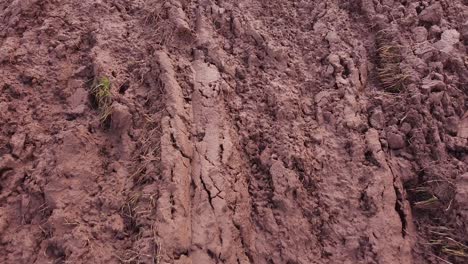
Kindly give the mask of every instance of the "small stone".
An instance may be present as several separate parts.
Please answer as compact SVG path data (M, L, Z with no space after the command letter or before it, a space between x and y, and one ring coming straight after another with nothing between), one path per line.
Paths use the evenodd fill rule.
M238 18L233 18L232 22L232 26L233 30L235 36L238 37L242 36L244 32L244 30L240 21Z
M65 207L67 203L67 202L64 198L63 200L63 196L61 193L67 188L64 184L57 182L52 182L45 185L44 190L44 198L45 202L50 209L60 209Z
M380 138L382 139L379 139L380 144L382 148L388 148L388 141L386 139Z
M340 39L338 35L335 31L331 31L327 33L326 37L325 37L328 42L331 43L336 43L340 42Z
M316 94L314 99L315 103L319 106L322 106L328 103L331 95L329 91L327 90L323 90Z
M421 57L421 56L429 53L430 54L434 49L432 45L430 43L426 42L423 42L417 46L414 51L415 54Z
M440 33L441 35L442 30L438 25L434 25L430 27L429 32L429 33L431 37L435 37L439 35Z
M378 129L382 129L384 125L384 115L382 111L383 110L377 109L373 111L373 112L369 119L369 122L372 127Z
M429 101L434 105L440 105L444 94L444 92L437 92L435 93L431 93Z
M244 80L246 77L245 71L238 67L236 67L235 72L235 77L241 80Z
M460 31L462 38L465 42L468 42L468 21L464 23L461 27Z
M115 214L109 217L109 229L116 233L119 233L124 232L125 226L124 222L121 216L117 214Z
M371 22L372 24L376 25L377 28L384 28L389 22L389 20L387 16L382 14L377 14L373 16L372 15ZM373 5L372 3L371 5Z
M431 71L438 72L443 72L444 66L442 62L438 61L439 62L430 62L429 65Z
M88 94L88 93L85 89L81 88L79 88L75 90L75 91L67 100L71 107L74 108L87 102Z
M424 27L417 27L412 30L413 36L414 41L418 43L420 43L426 41L428 36L428 32L426 28Z
M387 134L387 138L388 144L391 149L400 149L405 147L405 141L402 135L392 132L388 132Z
M324 35L327 30L328 30L326 25L325 24L321 22L318 22L314 24L313 28L315 33L319 35Z
M313 143L320 144L323 142L323 135L320 131L316 131L316 133L312 133L310 136L310 138Z
M20 156L20 155L23 150L25 140L26 136L24 133L15 133L12 137L10 141L10 145L12 148L12 154L16 156Z
M57 40L63 42L68 41L70 38L71 37L67 34L60 33L62 34L57 35Z
M13 157L9 154L6 154L0 157L0 170L3 170L8 169L6 170L14 169L17 167L17 163Z
M438 92L443 91L446 89L446 85L443 81L437 80L424 79L421 88L421 90L423 94L427 94L431 92Z
M460 37L460 33L457 30L453 29L449 29L451 30L446 30L442 33L441 40L446 42L451 45L453 45L459 42Z
M459 120L458 117L454 116L450 116L452 117L447 118L446 127L447 131L451 134L453 135L457 135L458 129Z
M458 137L468 139L468 112L466 112L464 116L460 122L459 122L458 126L458 130L457 135Z
M419 16L419 19L424 22L433 23L435 24L440 22L443 13L443 9L440 3L438 2L434 3L434 4L423 10Z
M15 56L13 55L15 51L19 46L19 39L15 37L9 37L5 39L3 39L3 41L0 51L0 62L4 62L9 61Z
M401 127L400 130L402 132L405 134L407 134L411 131L412 127L409 123L405 122L404 122Z
M413 172L412 164L410 161L403 159L399 158L396 158L397 162L395 167L396 171L399 175L401 180L405 183L409 181L414 180L417 176L418 175ZM406 152L402 152L402 154L404 153Z
M3 235L4 231L6 230L9 224L9 217L11 214L11 213L9 214L5 207L1 207L0 210L0 235L4 236Z
M211 13L214 14L218 14L219 12L219 7L217 5L213 4L212 6L211 4Z
M394 4L394 0L385 0L381 1L383 3L381 4L385 6L392 7Z
M73 72L73 76L80 77L86 77L92 74L93 69L91 68L93 67L86 66L82 66L78 68Z
M111 107L112 107L111 122L111 126L112 130L120 131L122 133L127 131L130 126L132 120L131 119L132 116L129 111L128 107L119 103L115 102L114 102Z
M270 167L271 165L271 156L272 152L270 148L266 147L264 151L263 150L260 156L260 160L263 166Z
M167 9L167 8L171 8L173 4L175 5L179 2L175 1L168 1L164 2L164 3L163 7Z
M406 57L407 61L417 72L421 74L425 74L427 71L427 64L420 58L414 55L410 55Z
M325 121L326 122L330 124L331 122L332 124L334 120L333 115L330 111L324 111L323 114L323 118Z
M459 176L457 180L457 185L456 183L457 190L454 199L459 205L463 210L468 210L468 172L464 174Z
M454 48L454 45L458 43L460 38L460 34L458 31L451 29L453 30L447 30L442 33L441 40L436 42L433 46L438 50L446 53L450 53Z
M66 46L64 44L60 44L55 47L55 51L58 58L64 58L66 55Z
M80 105L74 108L70 111L69 112L70 115L78 116L84 114L84 113L86 109L86 105L82 104L83 105Z

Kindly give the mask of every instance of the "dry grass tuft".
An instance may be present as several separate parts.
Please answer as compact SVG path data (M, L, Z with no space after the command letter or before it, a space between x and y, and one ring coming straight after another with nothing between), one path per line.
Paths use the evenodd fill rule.
M380 81L386 91L391 92L397 93L403 90L405 82L410 76L403 73L400 67L400 64L402 60L401 51L402 46L398 44L397 40L396 35L392 30L388 29L380 30L376 35L376 43L377 49L378 65L377 74Z
M149 28L150 28L150 33L153 38L156 42L162 46L166 46L172 43L174 37L175 31L173 26L168 18L167 9L165 7L167 0L161 1L151 1L147 3L144 9L143 18L143 24Z
M97 107L100 112L100 120L101 124L106 124L109 120L109 118L112 112L112 108L111 106L112 102L111 85L110 81L107 77L103 77L91 88L91 93L93 97L93 100Z
M449 211L451 209L454 196L456 188L453 182L443 179L439 179L437 180L428 180L422 183L415 187L407 189L409 196L409 198L412 202L413 207L417 209L428 210L434 209L435 210L439 210L445 212Z
M154 164L158 164L160 160L160 142L161 132L160 123L154 120L149 116L145 116L145 123L144 132L141 138L139 149L135 162L135 163L139 165L135 168L134 172L131 176L135 184L139 185L149 181L155 177L149 173L155 174L159 173L158 167Z
M429 226L429 232L432 236L432 238L427 244L434 248L438 251L450 257L468 258L468 246L453 237L456 237L455 230L448 228L444 226Z
M142 221L142 219L149 219L153 218L150 214L155 206L155 195L145 195L139 191L135 191L130 193L127 199L121 207L120 212L124 218L126 223L126 228L128 232L133 233L133 239L137 241L143 238L144 231L141 229L147 229L149 228L152 234L151 244L151 248L142 247L142 245L134 244L133 248L125 250L123 252L113 255L122 263L150 263L157 264L161 263L162 257L164 253L161 241L159 239L154 225L137 224L137 221ZM145 209L145 202L149 201L150 209Z
M156 229L152 225L151 228L153 235L153 262L154 264L158 264L161 263L162 256L164 251L161 243L156 233Z
M431 188L427 186L424 186L415 188L407 190L409 191L411 196L414 197L413 207L419 209L428 209L435 208L438 204L439 200L438 198L431 189Z
M463 258L468 258L468 242L461 231L458 223L453 221L455 211L453 210L456 187L454 183L449 180L440 178L432 178L425 181L412 188L407 188L408 198L411 202L413 210L413 215L417 218L416 223L423 235L420 239L422 245L426 246L428 250L435 253L430 255L445 263L449 263L453 260L458 263L456 259Z
M147 25L152 25L159 24L162 19L163 19L164 13L165 11L166 13L166 8L164 8L165 4L166 4L167 0L162 0L164 1L159 1L153 2L155 1L149 1L151 2L145 4L144 13L145 11L144 18L144 23Z
M138 233L139 229L137 221L137 217L138 203L141 197L141 193L139 192L134 192L129 195L129 196L120 209L120 213L123 218L125 222L126 230L126 232L131 233Z

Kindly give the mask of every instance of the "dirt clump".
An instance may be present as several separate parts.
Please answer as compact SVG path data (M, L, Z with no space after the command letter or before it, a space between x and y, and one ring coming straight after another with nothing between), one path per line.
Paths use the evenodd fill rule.
M0 263L298 263L466 263L468 259L468 63L466 54L468 7L465 0L420 0L222 1L153 0L53 1L26 0L22 1L0 1L0 240Z

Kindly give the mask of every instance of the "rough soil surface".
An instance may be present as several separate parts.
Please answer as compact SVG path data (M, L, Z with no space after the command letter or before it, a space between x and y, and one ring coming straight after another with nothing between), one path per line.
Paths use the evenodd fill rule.
M330 263L468 263L468 9L467 0L257 0L61 0L0 0L0 263L166 263L189 264L230 263L289 264ZM95 92L109 79L111 88L104 109Z

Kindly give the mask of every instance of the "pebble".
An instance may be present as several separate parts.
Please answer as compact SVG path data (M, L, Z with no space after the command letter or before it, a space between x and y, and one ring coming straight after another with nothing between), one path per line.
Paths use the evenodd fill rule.
M462 26L460 30L461 32L462 39L466 42L468 42L468 21L466 22L462 25Z
M374 111L370 117L369 120L370 125L374 128L378 129L382 129L384 125L384 117L383 112L379 109L375 110Z
M10 144L12 148L12 154L16 156L20 156L20 155L23 150L24 145L26 136L24 133L15 133L12 137L10 141Z
M127 131L130 125L132 120L131 119L132 116L129 111L128 107L119 103L115 102L112 105L111 126L113 130L116 130L121 132L122 133Z
M421 90L423 94L427 94L431 92L437 92L444 91L446 87L446 85L443 81L437 80L423 80L423 83L421 87Z
M455 116L450 116L452 117L447 118L446 127L447 131L453 135L457 135L459 122L459 118Z
M412 127L409 123L405 122L401 125L400 131L404 133L404 134L408 134L411 131Z
M417 27L412 30L413 36L414 41L418 43L420 43L426 41L428 36L428 32L426 28L421 26L422 27Z
M419 19L424 22L427 22L436 24L440 22L442 16L443 10L443 9L440 3L438 2L437 2L423 10L419 16Z
M405 141L402 135L392 132L388 132L387 135L387 140L388 144L391 149L400 149L405 147Z

